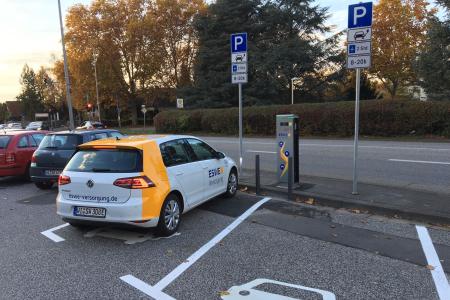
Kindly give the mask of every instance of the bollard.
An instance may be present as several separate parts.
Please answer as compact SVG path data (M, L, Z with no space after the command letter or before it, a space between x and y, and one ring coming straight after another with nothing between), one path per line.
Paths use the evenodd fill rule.
M255 176L256 194L259 195L260 193L260 156L258 153L255 157Z
M288 199L291 200L293 199L293 183L294 179L293 168L293 159L294 158L290 157L288 159Z

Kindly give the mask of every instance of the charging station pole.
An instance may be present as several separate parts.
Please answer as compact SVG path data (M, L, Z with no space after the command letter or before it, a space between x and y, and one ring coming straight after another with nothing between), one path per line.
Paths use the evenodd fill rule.
M231 35L231 70L232 84L238 84L239 98L239 165L239 172L243 171L242 170L243 160L243 109L242 88L242 84L248 82L247 69L247 33L237 33Z

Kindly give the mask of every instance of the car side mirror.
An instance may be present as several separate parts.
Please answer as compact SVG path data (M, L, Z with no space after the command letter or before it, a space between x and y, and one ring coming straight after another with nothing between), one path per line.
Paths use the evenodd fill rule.
M225 157L224 153L220 152L216 152L216 159L221 159L225 158Z

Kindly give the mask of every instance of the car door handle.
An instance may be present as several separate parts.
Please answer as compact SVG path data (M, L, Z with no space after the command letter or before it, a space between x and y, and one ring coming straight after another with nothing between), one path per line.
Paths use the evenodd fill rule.
M204 166L203 169L208 169L208 166Z
M179 176L183 175L185 173L181 172L177 172L176 175Z

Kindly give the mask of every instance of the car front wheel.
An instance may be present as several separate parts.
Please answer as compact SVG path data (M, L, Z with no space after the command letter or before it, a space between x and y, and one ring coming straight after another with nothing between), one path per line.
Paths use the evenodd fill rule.
M237 174L235 170L232 170L229 175L228 181L227 184L227 189L225 193L224 194L225 196L230 198L234 196L236 194L238 187L238 178Z
M160 216L157 229L159 234L163 236L169 236L177 232L181 220L181 216L180 199L174 194L170 194L166 199L163 204L161 210Z

